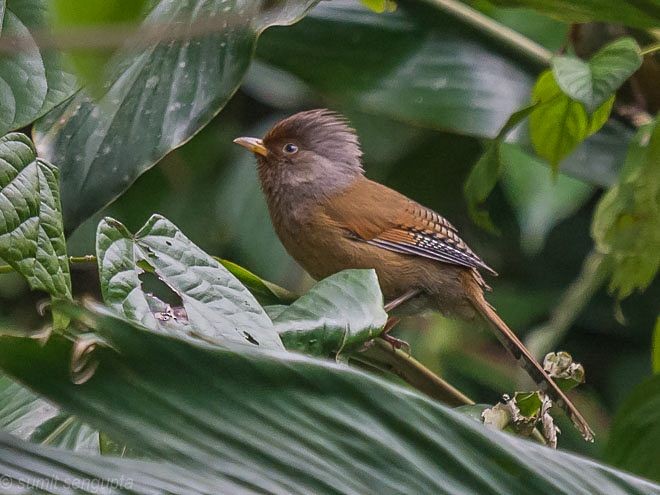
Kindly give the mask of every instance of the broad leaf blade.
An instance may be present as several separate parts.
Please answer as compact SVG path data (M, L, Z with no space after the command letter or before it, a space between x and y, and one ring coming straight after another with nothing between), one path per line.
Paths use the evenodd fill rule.
M86 453L99 453L99 437L97 432L72 416L61 412L59 408L38 397L20 385L5 376L0 376L0 429L15 436L33 442L62 447Z
M327 356L334 353L339 354L355 349L377 336L382 330L387 320L387 315L383 308L383 298L375 272L371 270L345 270L320 281L306 293L274 317L273 322L287 350L298 350L310 355Z
M0 218L0 257L26 278L32 289L45 291L55 298L71 298L71 286L68 261L62 223L57 168L37 157L32 144L25 134L11 133L0 138L0 208L3 214Z
M9 2L5 9L0 38L21 37L21 46L10 56L4 53L0 58L0 135L27 125L72 95L77 88L75 78L65 67L59 54L51 50L41 49L34 39L34 33L46 28L49 19L47 2L43 0L23 0Z
M173 2L161 0L154 4L142 26L147 30L169 26L179 33L179 39L165 41L137 50L128 47L115 56L109 67L106 92L96 101L83 91L37 124L35 128L35 141L40 154L59 166L62 172L62 192L67 230L72 230L90 215L112 201L168 152L186 142L217 114L237 89L249 63L258 34L269 25L294 23L315 0L288 0L271 5L265 2L245 4L236 0L196 0L188 2ZM193 35L191 24L217 19L217 29L211 34Z
M598 131L608 119L614 100L613 96L589 115L582 104L571 99L560 89L551 71L546 71L539 76L532 93L532 101L539 104L530 117L530 131L532 143L537 154L549 162L556 172L559 167L559 163L587 138Z
M554 58L552 62L552 68L555 79L564 93L574 100L582 102L589 113L593 113L608 99L613 96L616 91L642 64L639 46L632 38L621 38L598 51L588 62L569 56L559 56Z
M132 236L121 223L113 219L104 219L99 225L97 235L97 256L103 296L106 303L120 311L130 319L150 328L168 333L181 333L195 339L202 339L222 345L241 345L280 349L282 345L268 317L249 291L228 271L216 260L202 251L181 233L176 226L161 216L153 215L139 232ZM169 315L166 304L144 291L140 275L148 266L173 291L180 297L186 315L179 318L173 313Z
M471 419L407 390L340 365L283 352L271 353L258 352L234 353L156 334L112 318L88 314L80 315L117 349L100 349L101 364L92 380L77 387L70 382L66 362L71 344L55 335L44 348L27 339L7 337L0 339L0 366L112 436L137 446L158 459L165 459L193 473L203 473L212 478L230 475L235 484L249 487L254 491L270 493L461 493L578 494L607 493L612 495L660 493L660 487L583 458L538 446L511 436L488 430Z

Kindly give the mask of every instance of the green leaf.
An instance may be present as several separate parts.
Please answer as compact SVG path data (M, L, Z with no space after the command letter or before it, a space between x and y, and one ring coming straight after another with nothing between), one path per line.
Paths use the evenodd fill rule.
M4 16L0 16L2 27L0 38L5 41L14 38L20 38L22 44L9 55L4 52L0 58L0 135L26 126L72 95L77 88L75 77L66 69L59 54L53 50L41 49L34 40L34 34L47 28L49 24L49 18L46 0L14 0L1 3L4 7Z
M299 296L273 283L263 279L246 269L230 261L213 257L217 261L241 282L255 297L261 305L269 305L286 303L290 303L296 300Z
M81 386L70 383L67 361L72 344L56 334L44 347L28 339L8 337L0 338L0 366L100 429L131 445L137 445L157 461L176 464L186 480L199 474L212 488L216 479L229 479L244 491L262 493L363 493L445 493L450 486L452 493L581 494L606 493L614 495L660 493L660 487L593 461L550 449L484 428L473 420L410 391L342 365L285 352L233 352L154 333L111 317L85 312L78 315L113 347L98 349L101 364L93 378ZM221 483L210 493L224 493Z
M486 200L499 180L503 164L501 153L501 147L509 132L532 113L537 105L530 105L512 114L498 133L496 137L487 147L484 153L473 167L464 185L464 192L468 205L468 209L471 217L475 223L492 232L498 232L487 211L480 207Z
M380 334L387 320L387 314L383 308L383 298L375 272L371 270L345 270L320 281L305 294L274 317L273 322L286 348L312 355L325 356L347 352L358 348Z
M490 0L495 4L505 6L532 8L541 12L572 23L581 23L595 21L601 21L643 28L652 28L660 25L660 8L656 0L526 0Z
M54 14L53 25L56 34L79 28L88 28L93 26L110 27L114 26L118 29L125 29L128 24L135 23L141 19L146 0L87 0L83 3L76 0L55 0L50 3ZM101 91L106 68L106 64L112 55L113 50L101 49L94 50L86 49L81 49L69 52L69 57L82 81L88 84L94 93Z
M128 47L119 51L109 65L106 92L95 101L84 90L35 125L35 142L41 155L58 164L62 177L62 194L66 229L70 231L93 213L112 201L167 153L190 139L220 111L237 89L249 63L258 34L270 25L291 23L300 18L316 0L294 0L245 4L236 0L196 0L188 2L160 1L155 2L141 27L147 30L169 25L178 26L179 38L154 44L136 51ZM217 31L183 39L181 31L196 22L207 22L217 18Z
M275 349L282 349L282 344L269 318L250 292L227 270L212 257L206 254L182 234L178 228L162 216L153 215L134 236L117 220L107 218L101 221L97 230L97 258L104 301L130 319L151 329L166 333L175 333L221 345L236 345ZM183 311L145 291L139 275L150 270L180 298Z
M516 392L513 399L514 399L518 406L522 415L529 417L536 416L540 413L542 402L542 398L539 392Z
M57 407L38 397L20 385L5 376L0 376L0 429L22 439L44 444L61 447L90 454L99 452L99 437L97 432L74 417L63 412Z
M558 56L553 58L552 63L553 74L557 83L564 93L574 100L583 103L588 113L593 113L607 100L614 95L618 88L642 65L642 58L639 47L633 38L621 38L607 45L600 50L587 62L571 56Z
M548 70L542 73L539 77L532 92L532 101L540 104L530 116L530 130L532 143L537 154L549 161L554 171L558 170L560 161L567 156L581 143L588 137L595 133L604 125L608 118L614 101L613 95L590 115L589 115L582 104L569 98L561 89L555 80L552 71Z
M617 413L612 424L610 435L605 454L607 460L617 466L652 480L660 481L660 465L658 461L660 457L660 374L656 374L635 387Z
M65 240L62 228L61 208L59 196L58 169L49 163L37 157L33 145L26 135L18 133L11 133L0 138L0 257L26 278L32 289L46 291L53 298L71 298L71 285Z
M592 186L564 174L559 174L554 180L545 163L523 151L518 146L506 144L501 147L500 154L502 162L506 163L502 173L502 188L517 217L520 230L522 248L530 255L537 253L542 249L547 236L554 226L572 215L589 200L595 190Z
M609 288L620 299L625 298L637 289L642 290L649 285L657 273L660 266L660 259L656 250L660 244L660 170L658 166L660 154L660 125L653 123L640 129L630 148L618 182L601 199L594 214L591 230L598 251L607 255L612 266L612 273Z

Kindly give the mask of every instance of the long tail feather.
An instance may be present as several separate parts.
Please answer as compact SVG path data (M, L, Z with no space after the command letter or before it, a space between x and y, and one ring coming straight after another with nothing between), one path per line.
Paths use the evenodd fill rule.
M560 407L565 411L585 440L594 441L594 434L585 419L565 394L547 374L520 340L499 316L484 297L480 289L473 294L472 303L477 310L495 331L497 338L543 391Z

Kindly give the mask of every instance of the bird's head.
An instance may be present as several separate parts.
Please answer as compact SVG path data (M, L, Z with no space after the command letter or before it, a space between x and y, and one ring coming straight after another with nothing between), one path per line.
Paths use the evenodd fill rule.
M294 194L298 192L306 196L318 197L340 190L349 185L357 178L363 175L361 152L357 135L341 115L326 109L318 109L298 113L276 123L263 138L243 137L238 138L233 141L253 152L257 158L259 175L264 190L267 194Z

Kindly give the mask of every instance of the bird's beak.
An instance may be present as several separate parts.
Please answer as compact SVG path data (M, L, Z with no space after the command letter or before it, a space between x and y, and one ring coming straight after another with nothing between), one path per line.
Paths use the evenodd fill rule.
M262 140L258 138L248 137L240 137L233 140L233 142L237 144L246 148L254 153L259 154L265 157L268 153L267 149L264 145Z

